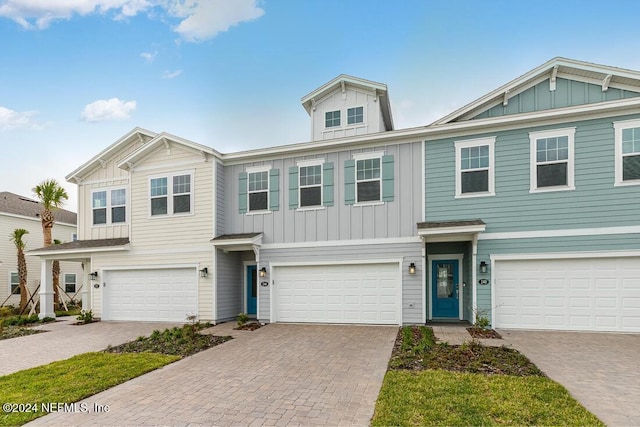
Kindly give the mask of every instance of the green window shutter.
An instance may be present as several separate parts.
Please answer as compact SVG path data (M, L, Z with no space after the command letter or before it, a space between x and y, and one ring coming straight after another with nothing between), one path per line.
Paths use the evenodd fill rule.
M299 192L298 193L299 185L299 168L296 166L291 166L289 169L289 209L294 209L298 208L299 204L298 198Z
M243 214L247 212L247 184L248 174L245 172L241 172L239 175L239 214Z
M334 180L333 163L323 163L323 174L322 178L323 186L323 200L322 202L324 206L333 206L334 202Z
M269 195L270 203L269 209L273 211L279 211L279 169L271 169L269 175Z
M382 200L386 202L394 200L394 160L393 155L383 155L382 158Z
M345 187L345 205L353 205L356 199L355 178L355 169L356 163L354 159L344 161L345 177L344 175Z

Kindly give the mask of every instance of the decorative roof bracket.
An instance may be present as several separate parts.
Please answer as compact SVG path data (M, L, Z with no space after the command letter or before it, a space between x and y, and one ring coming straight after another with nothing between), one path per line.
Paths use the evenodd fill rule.
M341 80L341 88L342 96L343 100L346 100L346 87L344 79L342 82Z
M603 79L602 86L602 92L606 92L608 90L610 82L612 78L612 75L610 74Z
M556 82L558 70L559 66L557 65L553 67L551 74L549 85L549 90L551 91L555 91L556 89Z
M170 155L171 153L171 147L169 141L165 138L163 138L163 140L165 147L167 151L167 155Z
M97 160L103 169L107 168L106 167L106 161L102 159L98 158Z
M503 98L503 106L507 106L508 105L509 95L510 91L508 90L507 89L504 93Z

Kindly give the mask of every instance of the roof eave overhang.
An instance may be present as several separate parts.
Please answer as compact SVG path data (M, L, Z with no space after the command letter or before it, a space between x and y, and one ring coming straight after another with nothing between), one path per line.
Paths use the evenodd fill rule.
M255 248L259 248L262 244L262 239L264 235L260 234L252 238L229 239L217 240L212 240L211 242L213 246L226 252L237 251L253 250Z
M474 235L484 232L487 226L481 223L480 225L460 226L445 227L425 228L418 228L418 234L425 242L429 243L455 241L471 241Z
M32 256L37 256L43 259L59 259L79 256L84 255L83 258L89 257L95 253L102 253L109 252L126 251L130 250L130 243L125 245L123 245L104 247L80 248L61 250L36 250L25 252L25 255Z

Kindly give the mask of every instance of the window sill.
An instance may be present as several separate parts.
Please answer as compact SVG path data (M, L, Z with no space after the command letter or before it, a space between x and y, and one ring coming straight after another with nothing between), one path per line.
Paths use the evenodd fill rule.
M455 195L455 199L477 198L480 197L492 197L496 195L495 192L479 192L475 193L465 193L457 194Z
M359 202L352 205L355 207L359 207L374 206L383 205L386 203L383 201L373 201L371 202Z
M162 219L178 217L184 217L193 216L194 214L193 212L190 212L186 213L167 214L159 215L149 215L148 218L151 219Z
M262 210L258 211L249 211L245 213L245 215L250 216L257 215L261 215L270 214L273 212L270 210Z
M552 186L554 187L533 188L530 189L529 193L544 193L551 192L566 191L570 191L575 190L575 186Z
M128 222L119 222L117 223L98 224L92 224L91 228L101 228L115 226L119 226L128 225Z
M626 181L615 182L613 187L620 187L631 186L640 185L640 180L630 180Z
M327 208L324 206L311 206L307 207L300 207L295 209L296 212L315 211L324 210Z

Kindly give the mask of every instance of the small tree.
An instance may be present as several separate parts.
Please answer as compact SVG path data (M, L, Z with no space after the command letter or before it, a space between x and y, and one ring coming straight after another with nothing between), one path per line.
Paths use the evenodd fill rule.
M24 235L28 234L28 231L24 229L15 229L10 236L11 241L15 244L17 251L17 259L20 294L20 313L24 310L27 304L27 294L26 290L27 284L27 266L24 251L26 244L23 239Z

